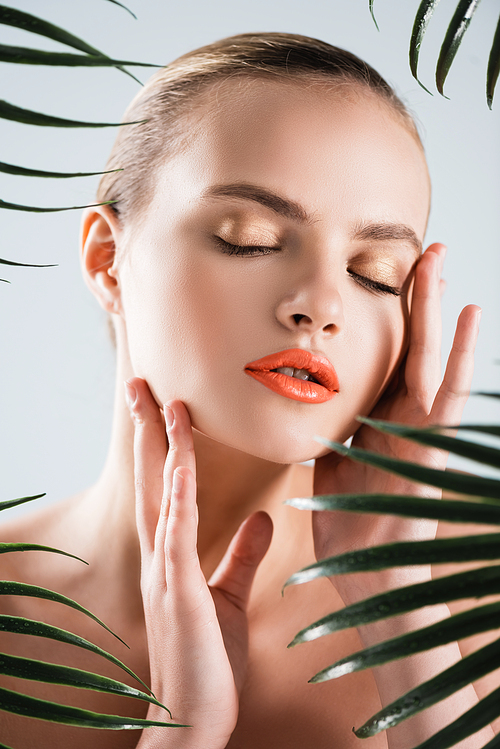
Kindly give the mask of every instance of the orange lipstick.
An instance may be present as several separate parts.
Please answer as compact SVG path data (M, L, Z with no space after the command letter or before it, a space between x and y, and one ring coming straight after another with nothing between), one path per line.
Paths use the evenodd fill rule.
M333 366L326 357L317 356L303 349L290 349L268 355L245 366L244 371L269 389L287 398L308 403L323 403L333 398L339 389L338 377Z

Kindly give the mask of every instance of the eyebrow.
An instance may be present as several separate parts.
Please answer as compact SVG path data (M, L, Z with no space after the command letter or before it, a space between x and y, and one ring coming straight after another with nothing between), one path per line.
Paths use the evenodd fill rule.
M309 223L313 221L312 217L296 202L281 196L269 189L246 183L235 183L231 184L225 184L213 185L203 192L203 197L229 197L253 201L284 217L302 224Z
M302 224L313 224L315 220L298 202L285 198L270 190L250 183L238 182L229 184L218 184L208 187L202 194L202 198L211 198L226 197L253 201L284 217ZM352 236L353 240L370 241L405 241L412 245L418 258L422 251L422 244L413 229L407 225L394 223L363 223L356 228Z
M405 241L412 245L418 257L422 254L422 244L413 229L407 225L395 223L367 223L362 225L354 231L353 240L378 241Z

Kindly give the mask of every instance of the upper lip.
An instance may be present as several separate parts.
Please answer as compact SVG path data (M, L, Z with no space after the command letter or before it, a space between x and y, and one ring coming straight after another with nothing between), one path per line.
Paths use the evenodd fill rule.
M335 369L331 363L326 357L316 355L306 350L295 348L274 353L249 363L245 366L244 370L257 371L269 371L284 367L290 367L307 370L322 386L332 392L337 392L339 389L339 382Z

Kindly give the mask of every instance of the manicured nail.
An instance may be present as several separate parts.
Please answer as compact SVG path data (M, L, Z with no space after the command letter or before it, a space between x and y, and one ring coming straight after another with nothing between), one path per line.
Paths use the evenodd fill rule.
M170 430L173 425L174 421L174 415L173 411L168 405L164 404L164 413L167 430Z
M180 494L181 491L183 486L184 480L181 474L180 473L178 468L174 470L173 479L173 492L176 494Z
M133 412L137 399L137 393L136 388L128 381L124 381L125 395L125 399L128 407L131 412Z

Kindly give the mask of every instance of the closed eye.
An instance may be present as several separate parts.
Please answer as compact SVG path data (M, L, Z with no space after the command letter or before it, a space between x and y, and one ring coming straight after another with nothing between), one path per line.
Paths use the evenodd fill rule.
M374 280L358 274L351 270L348 270L349 275L358 283L374 293L388 294L396 296L401 296L402 292L400 289Z
M274 247L254 245L242 245L232 244L226 241L219 236L215 236L214 239L216 243L223 253L228 255L251 256L267 255L274 252L278 252L282 249L279 247Z

